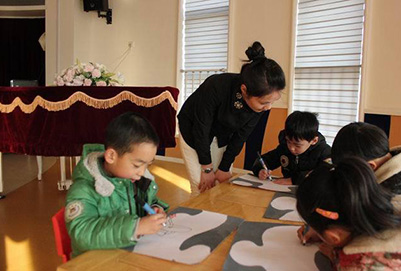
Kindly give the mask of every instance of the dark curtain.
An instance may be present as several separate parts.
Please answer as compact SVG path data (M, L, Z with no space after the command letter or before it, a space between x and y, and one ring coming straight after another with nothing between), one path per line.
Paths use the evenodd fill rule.
M0 86L9 86L12 79L33 80L38 80L40 86L45 84L45 53L42 49L38 41L39 37L45 32L45 18L40 18L38 19L0 19Z

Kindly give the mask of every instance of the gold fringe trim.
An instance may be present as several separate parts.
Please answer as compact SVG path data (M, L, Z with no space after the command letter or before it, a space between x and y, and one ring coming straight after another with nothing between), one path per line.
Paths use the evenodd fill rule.
M77 102L82 102L89 106L99 109L106 109L111 108L124 101L130 101L136 105L149 108L149 107L153 107L161 103L167 99L173 108L176 110L178 106L171 93L166 90L156 97L150 98L146 98L140 97L126 90L113 97L108 99L98 99L91 97L80 91L76 92L67 99L66 100L54 102L45 100L40 96L36 96L34 100L31 104L24 104L19 97L15 98L11 104L0 104L0 113L11 113L18 105L23 113L31 113L39 106L49 111L60 111L68 109L72 105Z

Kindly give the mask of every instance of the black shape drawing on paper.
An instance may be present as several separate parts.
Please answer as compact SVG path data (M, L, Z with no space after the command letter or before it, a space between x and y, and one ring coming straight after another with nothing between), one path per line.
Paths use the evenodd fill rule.
M195 264L200 262L206 258L228 235L242 223L242 219L212 212L193 209L189 208L180 207L171 212L177 215L172 220L172 226L166 226L161 234L148 235L141 237L136 246L129 248L133 252L173 261L189 264Z
M264 215L265 218L268 218L289 221L301 222L303 221L299 215L296 209L296 198L294 194L276 192L268 206Z

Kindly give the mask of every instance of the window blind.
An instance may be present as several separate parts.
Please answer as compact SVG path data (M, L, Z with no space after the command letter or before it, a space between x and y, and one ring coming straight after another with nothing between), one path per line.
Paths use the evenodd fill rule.
M226 70L227 66L228 31L229 7L229 0L184 0L184 19L183 60L184 86L184 100L209 76L214 73L218 73Z
M339 129L345 125L358 119L358 109L360 85L364 15L364 0L298 0L298 7L295 61L295 72L293 94L293 110L297 110L315 112L319 114L320 131L325 137L330 145Z

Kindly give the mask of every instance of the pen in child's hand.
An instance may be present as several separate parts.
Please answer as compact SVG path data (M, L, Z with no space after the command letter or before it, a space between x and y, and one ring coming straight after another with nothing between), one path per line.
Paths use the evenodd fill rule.
M152 215L156 214L155 210L150 207L148 203L145 202L143 205L144 210L149 214ZM166 224L166 223L162 223L162 224L165 228Z
M269 175L268 176L269 180L272 181L272 178L270 174L269 173L269 171L262 157L261 156L260 152L257 152L258 157L260 162L262 166L267 172Z
M304 227L303 234L302 232L303 237L302 235L303 239L302 242L305 247L306 243L305 236L309 230L309 226L307 223Z

